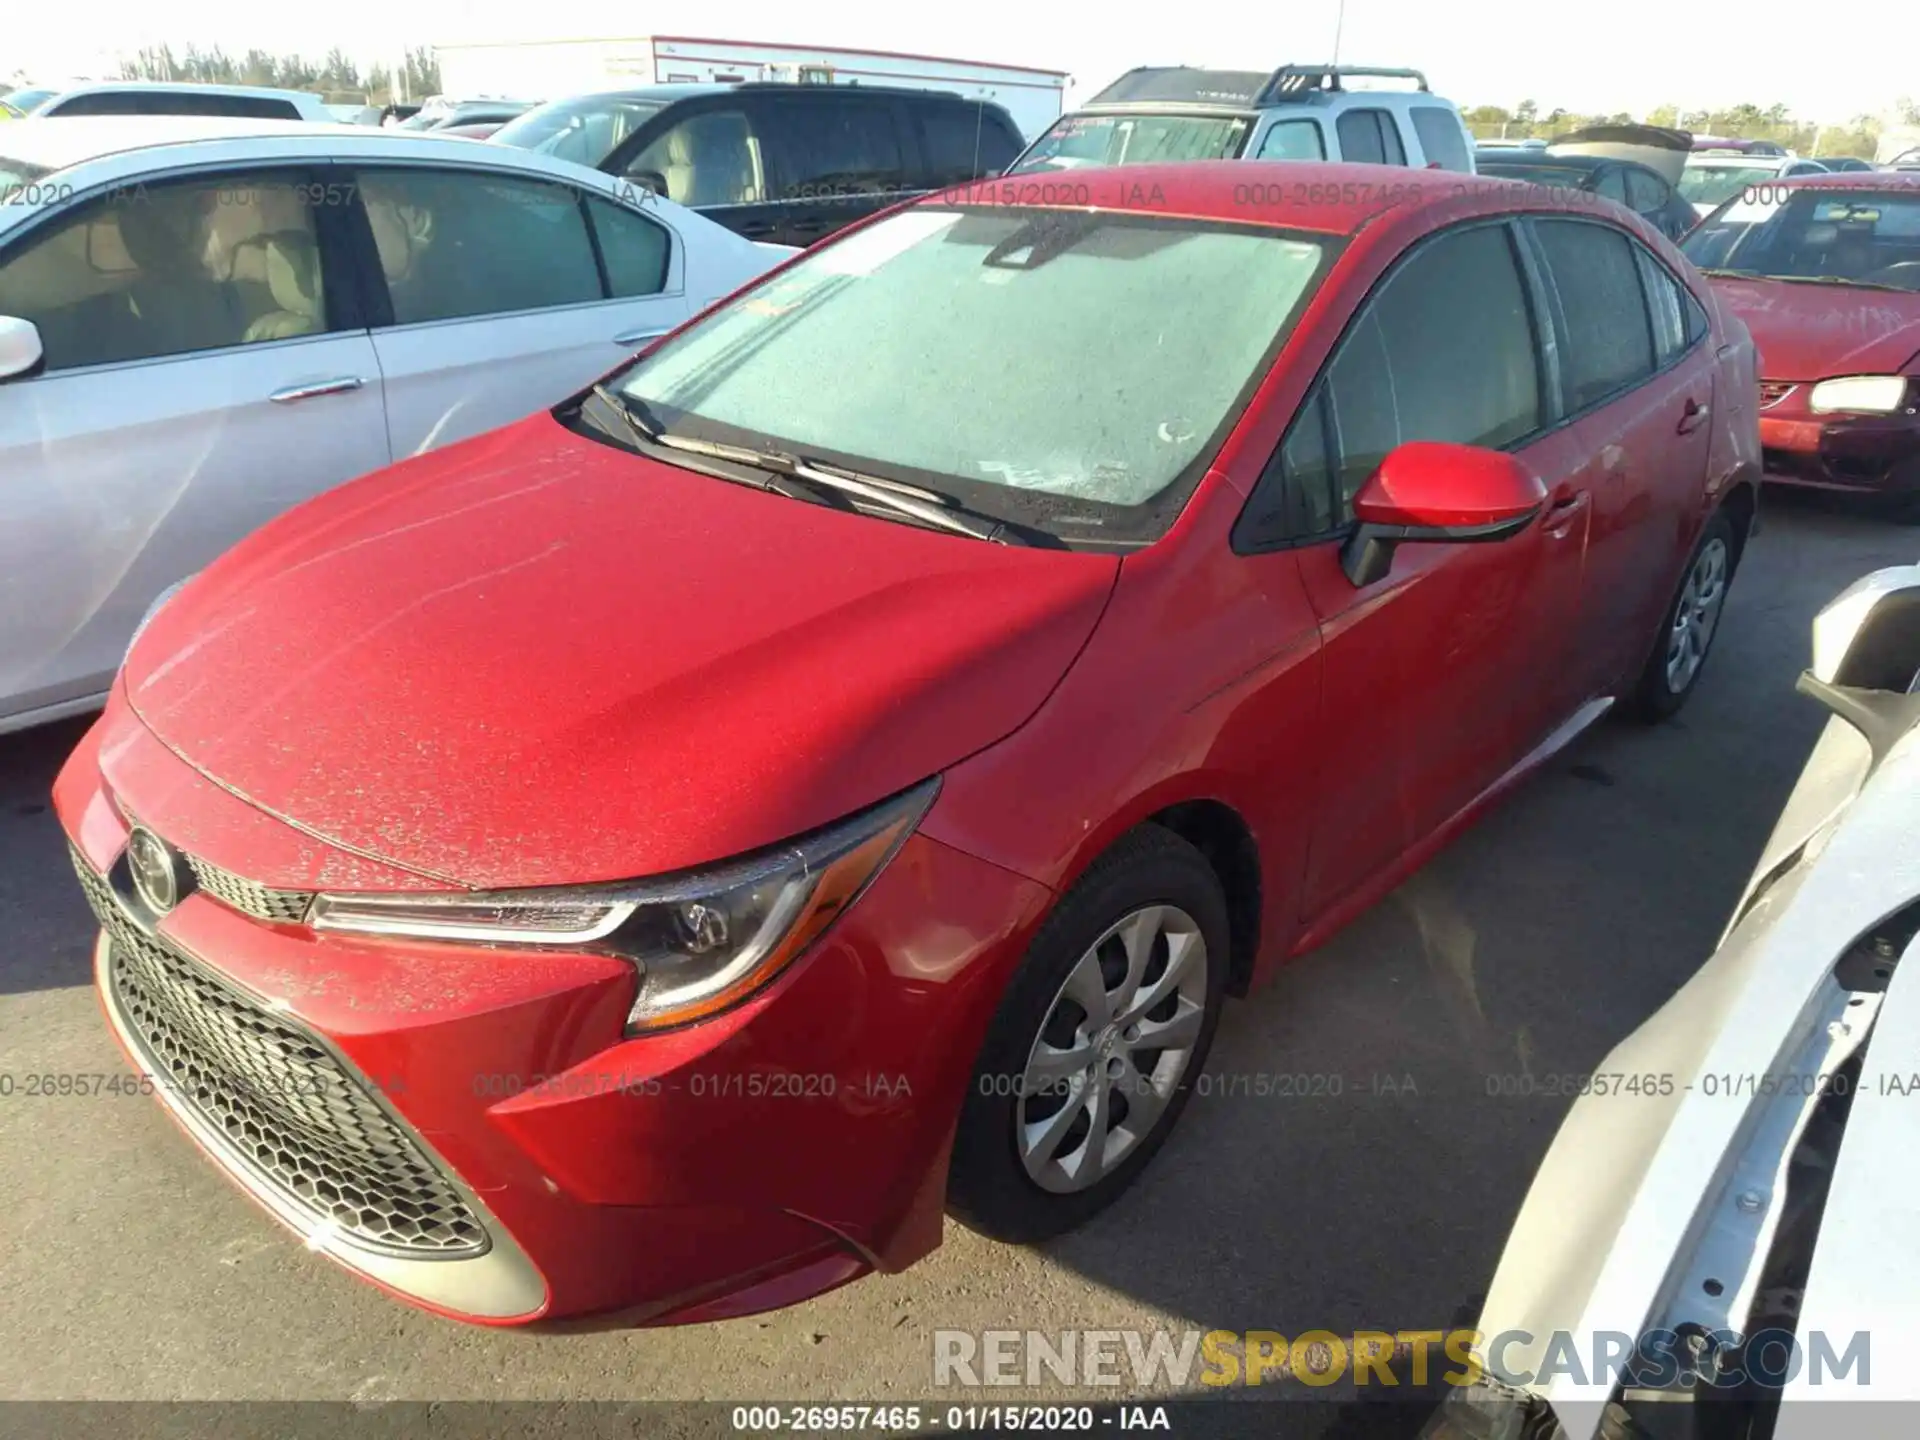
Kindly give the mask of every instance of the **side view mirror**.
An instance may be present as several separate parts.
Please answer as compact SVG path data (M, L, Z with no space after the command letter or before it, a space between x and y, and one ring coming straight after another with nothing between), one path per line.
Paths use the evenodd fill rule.
M0 316L0 380L12 379L30 374L40 366L44 358L43 344L36 326L30 321L16 317Z
M1356 588L1372 584L1389 573L1393 551L1401 543L1462 543L1501 541L1524 530L1545 504L1547 492L1541 480L1512 455L1475 446L1425 441L1404 444L1391 451L1355 495L1353 505L1357 526L1340 553L1344 572Z
M1920 621L1920 564L1880 569L1855 582L1819 612L1813 623L1813 664L1798 680L1796 689L1816 699L1856 729L1868 741L1876 764L1902 735L1920 721Z

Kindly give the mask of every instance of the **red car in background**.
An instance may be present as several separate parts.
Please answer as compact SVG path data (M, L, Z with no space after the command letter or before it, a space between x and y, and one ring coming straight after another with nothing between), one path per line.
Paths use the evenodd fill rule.
M100 926L96 980L111 1027L170 1112L232 1178L315 1248L406 1300L458 1318L506 1324L599 1312L655 1324L753 1313L910 1263L938 1245L944 1214L1015 1243L1060 1233L1114 1202L1166 1139L1200 1074L1225 1002L1332 935L1610 706L1667 716L1694 690L1754 513L1759 460L1750 341L1668 242L1623 211L1540 188L1390 177L1378 167L1217 163L982 183L888 211L780 268L565 406L331 491L270 523L166 600L136 636L106 712L62 770L55 802Z
M1759 347L1762 379L1760 429L1767 480L1877 496L1904 519L1920 519L1920 174L1848 173L1757 185L1721 205L1689 235L1681 248L1709 277L1716 294L1745 322Z

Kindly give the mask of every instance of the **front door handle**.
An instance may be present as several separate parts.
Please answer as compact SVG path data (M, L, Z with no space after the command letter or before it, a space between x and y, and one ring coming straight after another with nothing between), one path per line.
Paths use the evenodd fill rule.
M613 337L612 343L625 347L632 347L665 334L670 327L658 327L656 328L645 328L628 331Z
M1682 416L1676 428L1678 434L1689 434L1706 422L1711 415L1711 406L1689 398L1684 407Z
M1557 538L1569 533L1578 517L1585 512L1591 501L1591 493L1585 490L1570 492L1564 490L1556 493L1545 520L1545 529L1548 534Z
M345 376L322 381L290 386L271 392L268 398L272 403L286 404L327 395L355 391L364 387L367 382L363 377Z

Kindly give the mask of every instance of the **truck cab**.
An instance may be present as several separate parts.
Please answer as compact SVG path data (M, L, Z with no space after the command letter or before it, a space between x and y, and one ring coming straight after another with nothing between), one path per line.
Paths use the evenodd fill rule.
M1474 172L1473 145L1455 104L1432 94L1425 76L1418 70L1362 66L1286 65L1270 72L1212 70L1189 67L1140 67L1126 73L1083 106L1061 117L1012 164L1008 174L1064 171L1077 168L1201 159L1323 160ZM1358 78L1406 82L1406 88L1350 89L1346 82Z

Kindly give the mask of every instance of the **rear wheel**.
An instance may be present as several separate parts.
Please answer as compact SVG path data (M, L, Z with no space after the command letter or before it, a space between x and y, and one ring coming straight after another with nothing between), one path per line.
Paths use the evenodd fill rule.
M1111 1204L1146 1166L1177 1121L1204 1062L1224 1000L1228 950L1227 906L1218 879L1199 850L1169 831L1149 824L1121 839L1068 893L1038 934L991 1022L956 1135L949 1184L949 1209L968 1227L1001 1241L1032 1243L1070 1230Z
M1735 562L1735 536L1730 520L1723 511L1715 514L1705 527L1688 562L1676 594L1667 611L1661 634L1637 683L1628 708L1639 718L1649 722L1664 720L1679 711L1696 686L1717 631Z

